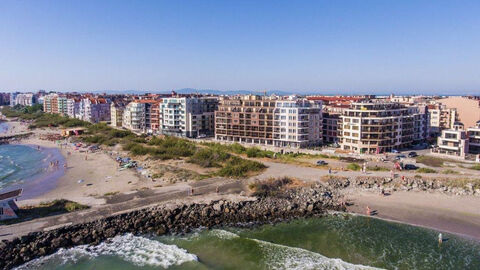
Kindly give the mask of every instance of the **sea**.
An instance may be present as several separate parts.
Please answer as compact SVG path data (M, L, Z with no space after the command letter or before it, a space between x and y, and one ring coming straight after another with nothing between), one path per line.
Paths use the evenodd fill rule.
M14 144L0 144L0 191L1 193L20 188L24 189L23 195L18 199L28 199L36 197L47 192L55 187L59 178L63 175L64 171L63 165L65 160L58 149L41 147L39 151L37 146L32 145ZM50 161L59 160L60 164L57 169L49 168ZM0 135L8 130L7 123L0 123Z
M480 246L479 242L443 232L443 244L438 244L438 231L361 216L344 214L316 218L303 219L272 225L266 225L250 228L201 229L188 235L177 235L163 236L127 234L115 237L96 246L80 246L68 249L61 249L57 253L32 261L16 269L60 269L64 270L97 269L117 269L121 270L134 269L233 269L403 269L480 269Z

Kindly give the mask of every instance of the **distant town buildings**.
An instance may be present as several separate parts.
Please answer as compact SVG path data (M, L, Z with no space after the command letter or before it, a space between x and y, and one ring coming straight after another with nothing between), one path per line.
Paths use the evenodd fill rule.
M31 106L35 104L36 102L36 98L34 94L32 93L20 93L16 92L18 93L11 93L9 97L10 97L10 106L20 105L23 106Z
M167 135L191 138L214 137L217 141L234 142L292 148L323 146L340 147L342 150L360 154L364 153L375 154L414 147L428 141L437 143L432 152L443 155L461 157L480 153L480 97L398 96L393 95L380 97L370 95L348 96L310 96L304 97L292 96L228 95L223 96L166 94L120 95L46 92L42 90L37 93L0 93L0 105L12 105L31 106L37 102L43 105L43 110L48 113L58 114L94 123L105 122L114 127L155 135Z

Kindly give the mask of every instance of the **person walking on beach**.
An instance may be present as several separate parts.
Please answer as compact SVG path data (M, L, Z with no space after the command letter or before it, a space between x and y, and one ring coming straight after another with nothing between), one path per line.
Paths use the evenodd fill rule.
M371 216L371 210L368 205L367 207L366 205L366 212L367 216Z
M331 174L331 168L329 166L328 173L329 174Z

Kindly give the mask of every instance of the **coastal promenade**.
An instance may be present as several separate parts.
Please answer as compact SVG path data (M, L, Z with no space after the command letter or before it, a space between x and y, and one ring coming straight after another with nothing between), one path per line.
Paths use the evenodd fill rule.
M225 199L239 200L248 198L239 195L243 190L243 183L237 180L233 180L219 182L218 179L213 178L201 182L191 183L190 185L182 184L159 188L155 191L147 190L112 196L106 204L92 207L86 210L41 218L10 225L6 225L0 226L0 240L8 240L37 231L45 231L69 225L85 223L128 212L170 202L175 203L207 202L212 200ZM193 187L194 195L190 195L190 192ZM216 191L218 186L219 192L217 195Z

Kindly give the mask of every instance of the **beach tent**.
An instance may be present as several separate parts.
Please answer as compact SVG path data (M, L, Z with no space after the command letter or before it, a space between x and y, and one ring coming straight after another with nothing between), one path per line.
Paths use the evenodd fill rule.
M0 194L0 220L4 220L9 219L16 218L18 217L15 212L18 211L18 207L15 202L16 198L17 198L22 195L23 189L18 189L16 190L15 190Z

